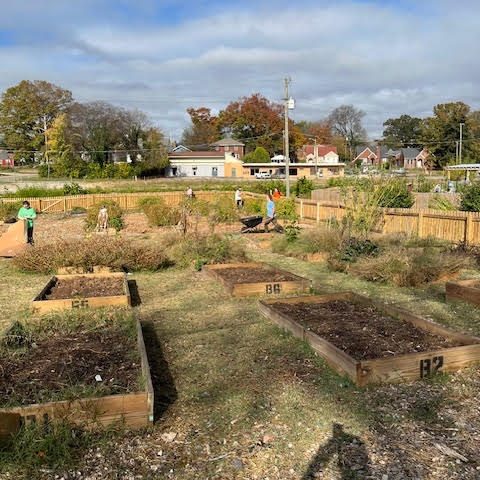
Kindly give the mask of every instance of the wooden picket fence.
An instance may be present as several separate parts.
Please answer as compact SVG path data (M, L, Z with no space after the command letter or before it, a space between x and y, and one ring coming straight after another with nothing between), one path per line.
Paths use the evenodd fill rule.
M480 213L465 212L459 211L448 212L426 209L383 209L383 219L379 232L385 234L402 233L423 238L428 237L434 237L456 243L464 242L470 245L480 245ZM185 197L183 190L173 192L151 192L129 193L94 194L40 198L0 198L0 203L15 203L28 200L34 209L42 213L66 213L71 211L75 208L87 208L107 200L116 202L123 210L134 210L138 208L140 200L145 198L158 197L163 199L169 205L174 206L180 204ZM331 202L300 199L295 199L296 209L301 220L319 223L340 220L345 216L345 207L338 201ZM217 191L200 191L195 193L197 198L206 201L213 201L221 197L233 198L233 192ZM263 198L266 196L248 192L243 192L246 198L253 197Z
M177 205L185 199L185 193L182 190L173 192L152 192L130 193L93 194L39 198L1 198L0 202L5 203L18 203L27 200L36 211L40 213L66 213L71 211L75 208L82 208L87 209L92 206L107 201L115 201L123 210L133 210L139 208L139 203L142 199L155 197L163 199L167 204L172 206ZM207 201L212 201L223 196L231 196L233 199L233 192L212 191L195 192L196 198Z
M463 242L469 245L480 245L480 213L457 211L448 212L428 209L383 209L383 218L378 233L387 234L401 233L422 238L433 237L455 243ZM337 202L332 203L309 200L296 199L296 208L300 219L319 223L342 219L346 213L345 207Z

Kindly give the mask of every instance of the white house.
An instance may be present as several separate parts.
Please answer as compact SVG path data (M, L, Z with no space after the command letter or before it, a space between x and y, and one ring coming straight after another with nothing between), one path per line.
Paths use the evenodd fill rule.
M242 161L238 159L234 156L236 152L231 153L220 151L182 151L178 152L171 152L169 155L169 167L167 168L166 175L172 177L236 177L241 175L242 169Z

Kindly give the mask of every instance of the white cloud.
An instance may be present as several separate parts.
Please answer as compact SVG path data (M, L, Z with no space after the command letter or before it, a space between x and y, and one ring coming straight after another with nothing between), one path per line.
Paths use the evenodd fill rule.
M314 3L309 0L297 1L295 8L274 8L275 2L247 3L246 7L230 7L225 3L213 14L196 14L186 21L154 20L156 2L149 0L139 2L130 20L111 0L75 2L29 0L21 7L17 5L6 6L0 25L10 31L15 23L28 33L17 36L17 45L0 47L0 60L5 67L0 82L0 87L5 88L25 78L43 78L69 88L81 100L101 99L146 111L166 130L178 136L186 123L185 109L190 106L209 106L217 110L240 96L258 92L277 102L282 96L282 78L286 75L293 77L292 93L297 99L295 118L317 119L326 116L330 110L343 103L351 103L366 111L365 124L372 137L381 134L383 120L404 113L422 116L429 114L436 103L453 100L463 100L478 109L480 100L476 87L480 78L480 66L473 56L472 47L480 42L480 32L476 24L480 6L476 2L424 1L411 10L405 6L382 6L381 2L361 3L349 0ZM134 2L122 1L131 8Z

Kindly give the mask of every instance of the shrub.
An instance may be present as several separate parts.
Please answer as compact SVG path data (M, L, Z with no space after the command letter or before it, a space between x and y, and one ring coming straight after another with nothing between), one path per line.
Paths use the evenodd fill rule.
M428 208L444 211L453 211L457 210L457 207L453 204L451 200L442 195L439 195L435 194L430 200L428 206Z
M139 203L140 208L146 216L151 226L168 226L177 225L180 220L181 213L178 207L167 205L164 199L156 197L150 197L141 200Z
M19 210L22 206L22 202L6 203L2 203L4 202L0 203L0 220L5 222L9 222L14 220L16 217Z
M63 194L66 195L79 195L86 194L87 190L82 187L77 183L72 183L68 184L64 184L63 189Z
M464 211L479 212L480 210L480 183L475 183L465 187L461 193L460 210Z
M214 225L221 223L225 223L234 222L238 220L239 214L238 210L233 199L222 196L210 203L209 221Z
M156 271L170 266L172 262L165 256L163 247L156 245L135 244L124 239L108 237L95 237L90 239L71 241L62 241L50 244L29 248L20 253L14 260L16 267L26 272L53 273L63 266L80 267L90 272L94 266L106 266L115 269L124 269L129 271L144 270Z
M296 206L294 198L287 198L283 197L276 201L276 214L277 218L289 221L294 221L298 220L298 216L296 212Z
M263 215L266 210L266 202L264 199L256 198L245 198L244 205L242 210L242 214L249 215Z
M426 178L425 175L419 175L417 179L417 192L424 193L428 193L432 191L436 184L434 181Z
M85 221L87 230L94 230L97 226L99 210L104 206L108 209L108 226L118 231L123 228L123 217L122 219L123 212L119 205L115 202L110 200L106 200L93 206L87 209L87 217Z
M301 197L310 198L310 195L312 191L315 187L313 181L304 177L297 180L293 187L293 191L296 197Z
M411 208L413 205L415 200L412 194L408 189L406 182L402 180L392 180L381 186L379 201L379 206L387 208Z
M470 267L472 262L470 258L459 253L449 252L440 252L435 249L428 248L422 249L398 249L387 251L376 257L361 258L349 268L350 272L366 280L377 282L389 282L402 287L407 286L416 287L456 273L463 268Z
M229 237L223 237L216 235L199 235L196 234L187 236L177 243L172 250L172 255L176 262L181 266L187 266L193 263L198 271L204 264L209 264L233 262L242 262L246 261L246 256L245 249L242 243Z
M319 228L314 230L305 230L301 231L298 237L295 241L291 242L284 236L280 236L273 239L272 244L272 251L275 253L280 253L289 255L300 258L304 257L308 254L321 253L331 253L337 250L342 241L338 230L330 230Z

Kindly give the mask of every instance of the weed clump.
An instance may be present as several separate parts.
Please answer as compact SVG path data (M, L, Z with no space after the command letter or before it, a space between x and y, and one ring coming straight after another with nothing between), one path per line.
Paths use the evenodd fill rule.
M246 253L243 244L237 240L226 236L193 234L188 235L172 246L171 254L177 264L184 267L188 266L193 264L196 270L200 270L203 265L209 264L235 262L246 262Z
M36 246L25 250L18 255L14 261L15 266L23 271L41 273L53 273L60 267L79 267L89 271L95 266L103 266L130 271L146 270L153 271L159 270L169 266L173 263L167 258L161 245L133 243L121 238L112 238L96 237L82 240L61 241L46 245Z
M400 248L387 250L377 256L361 258L349 267L349 272L364 279L375 282L390 283L402 287L416 287L454 275L462 269L472 267L472 261L468 256L453 252L443 251L433 248Z
M178 207L167 205L164 199L157 197L149 197L141 200L139 203L139 207L146 216L151 226L171 226L176 225L179 223L181 216L181 212Z

